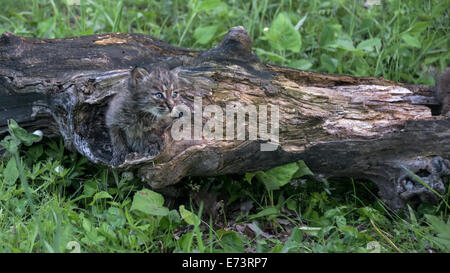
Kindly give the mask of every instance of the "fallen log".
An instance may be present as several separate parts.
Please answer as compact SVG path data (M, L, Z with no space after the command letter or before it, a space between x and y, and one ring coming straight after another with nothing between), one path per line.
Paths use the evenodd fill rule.
M198 51L172 46L148 35L116 33L59 39L43 39L19 37L6 32L0 38L0 138L7 133L7 119L14 119L27 130L41 129L48 136L62 136L66 147L85 156L92 162L118 168L135 170L144 182L157 189L177 183L185 176L208 176L243 173L266 169L303 159L318 178L349 177L369 179L377 185L381 199L394 209L404 208L407 202L435 202L439 199L432 191L417 181L417 176L432 189L440 194L444 192L445 176L450 174L450 121L446 116L448 97L448 90L436 94L434 88L429 86L404 84L379 78L321 74L262 63L252 51L251 39L243 27L234 27L224 37L221 42L208 51ZM264 105L270 109L278 109L279 123L268 126L276 133L276 139L264 137L259 130L256 139L211 139L201 138L175 140L168 129L164 134L165 146L157 156L138 155L117 166L111 166L112 148L105 122L105 113L112 98L126 88L130 71L135 65L148 68L162 64L176 70L190 83L191 88L182 94L183 103L192 110L194 118L199 109L195 109L195 98L200 98L203 107L215 105L225 113L227 105L239 109ZM200 124L203 128L211 120L217 121L220 117L216 114L200 116ZM236 126L246 124L248 134L252 125L249 117ZM276 119L276 112L270 112L271 121Z

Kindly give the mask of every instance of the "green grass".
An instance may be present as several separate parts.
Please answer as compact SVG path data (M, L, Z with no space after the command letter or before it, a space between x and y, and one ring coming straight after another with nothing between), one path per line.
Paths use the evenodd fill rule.
M373 244L383 252L450 252L450 232L449 211L445 204L449 202L448 188L439 205L433 206L424 204L405 213L393 213L376 196L377 189L370 183L345 179L323 183L314 182L306 176L293 178L280 188L269 186L255 176L231 176L208 178L187 178L182 185L187 197L181 201L166 198L145 189L139 179L92 164L78 154L65 151L60 140L37 140L16 128L4 143L12 149L0 162L0 252L69 252L68 244L80 245L80 252L369 252ZM75 1L41 0L3 0L0 15L0 32L9 31L19 35L46 38L57 38L108 32L136 32L149 34L176 45L198 49L208 49L218 42L231 26L242 25L248 30L254 42L253 48L263 61L308 70L366 76L378 76L393 80L415 83L434 84L433 75L449 64L449 1L385 1L385 6L363 7L360 1L267 1L224 1L216 0L132 1L80 0L80 6L69 4ZM218 202L207 203L203 191L216 192ZM200 199L205 201L204 209L198 204ZM282 168L275 171L290 171ZM200 217L202 211L209 212Z

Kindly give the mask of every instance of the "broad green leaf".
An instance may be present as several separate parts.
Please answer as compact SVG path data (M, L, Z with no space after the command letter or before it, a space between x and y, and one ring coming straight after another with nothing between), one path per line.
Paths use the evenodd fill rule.
M281 251L281 253L287 253L290 251L288 250L294 249L299 247L301 243L303 238L303 234L301 230L297 227L296 227L292 230L291 234L288 239L285 243Z
M27 132L27 131L19 126L15 120L11 119L8 122L8 126L10 134L17 138L19 140L27 146L29 146L35 142L41 141L40 140L40 136L35 135Z
M409 46L412 47L420 48L421 47L421 43L420 42L417 38L412 36L407 33L405 33L401 35L402 40Z
M164 202L164 199L162 195L156 192L152 191L148 189L143 189L135 194L134 199L135 200L143 200L155 206L163 206Z
M346 207L344 204L343 206L337 207L332 208L327 210L324 215L325 218L332 218L336 216L341 216L345 214L345 211Z
M14 158L10 158L7 164L3 174L4 178L4 182L9 185L11 185L15 183L19 176L19 172L17 168L15 159Z
M344 236L348 236L352 237L357 238L359 233L358 229L352 226L348 226L344 225L345 226L340 226L339 229L340 230L346 235Z
M421 34L428 26L430 23L430 21L422 21L414 24L409 31L410 34L415 35Z
M220 0L204 0L200 2L199 7L199 11L208 11L212 10L221 5L222 5L222 1Z
M258 180L259 181L263 183L268 191L271 191L276 190L280 188L280 184L279 181L277 181L275 177L269 175L261 171L259 171L255 173L255 176Z
M279 210L275 207L270 207L263 209L263 210L256 214L249 216L249 220L251 220L263 217L274 215L279 213Z
M181 220L179 212L176 210L170 210L168 215L167 216L168 220L174 223L180 223Z
M97 230L88 219L83 217L82 220L82 226L85 231L86 236L81 239L82 242L89 245L95 243L101 242L102 241L106 239L102 236L98 236L98 234Z
M298 52L301 47L301 37L298 31L295 29L287 15L283 13L279 13L273 22L270 28L266 33L266 37L268 40L271 47L275 49L280 51L289 50L293 52Z
M334 42L332 41L335 41L342 27L341 25L337 24L332 24L330 25L326 25L322 30L320 38L320 46L323 48L328 46Z
M278 241L276 245L274 246L273 247L270 251L270 253L281 253L283 246L279 241Z
M381 46L381 40L378 38L374 38L366 40L365 40L358 44L357 49L359 50L363 50L368 52L372 52L374 49L375 48L380 48Z
M169 229L178 225L179 223L180 225L181 220L179 212L176 210L170 210L167 216L162 217L159 223L160 227L167 229Z
M251 172L253 173L246 173L245 176L245 180L249 183L251 183L251 181L256 174L256 172Z
M340 38L336 40L332 43L328 45L328 47L335 48L337 48L349 51L354 51L355 49L354 44L353 46L353 42L349 37L347 38Z
M244 252L244 243L243 243L241 238L240 237L236 232L232 231L218 230L217 233L219 239L219 243L223 248L225 252L230 253L240 253Z
M6 150L13 154L17 152L20 144L20 141L11 137L10 135L9 135L5 137L0 143Z
M289 63L289 66L294 68L303 70L307 70L311 68L313 64L308 60L306 59L298 59L300 60L295 60Z
M271 191L276 190L283 186L292 180L292 179L301 177L305 175L313 175L313 174L301 159L300 161L291 163L281 166L273 168L265 172L259 171L251 173L247 173L245 177L249 184L253 177L255 177L266 186L267 190Z
M150 215L163 216L167 215L169 212L168 208L163 207L164 199L162 195L153 191L147 189L143 189L135 194L132 205L130 211L139 211Z
M271 52L258 48L255 49L257 55L261 56L265 56L271 60L271 61L280 62L286 62L287 60L287 59L280 55L273 52Z
M113 198L109 193L105 191L103 191L96 193L94 196L93 201L90 203L91 207L97 200L102 199L113 199Z
M337 60L333 58L326 54L322 54L320 58L321 63L324 68L327 69L328 73L333 73L336 71L337 67Z
M299 178L307 175L312 176L314 176L314 174L307 166L304 162L303 160L299 160L298 162L297 160L297 165L299 168L293 177L294 178Z
M200 220L197 215L196 215L190 211L185 209L184 205L180 205L179 210L181 216L183 220L187 223L191 225L198 225L200 222Z
M430 226L432 227L434 232L437 233L437 236L433 236L429 235L429 240L431 240L436 243L436 245L446 252L450 251L450 220L449 220L446 225L445 222L435 216L426 214L425 216L428 220L430 222Z
M292 199L289 199L286 203L288 209L293 211L297 211L298 207L298 205L296 201Z
M334 221L335 219L336 225L340 228L341 228L345 226L347 224L346 219L344 216L335 216L334 219L335 217Z
M83 183L84 184L83 191L83 195L87 197L90 197L94 195L98 190L98 187L96 182L90 180Z
M191 252L191 249L193 241L194 236L194 232L192 231L193 232L189 232L182 235L178 241L179 244L183 252Z
M275 178L279 183L280 187L286 184L292 180L293 176L298 170L299 168L296 162L294 162L285 165L273 168L267 171L266 170L266 174L271 176Z
M200 27L196 29L194 33L194 37L198 43L199 43L203 45L208 43L213 39L218 27L217 25L211 25L213 26Z
M262 171L256 173L256 178L261 182L263 182L268 190L276 190L283 186L292 180L293 176L297 172L299 168L296 162L294 162L289 164L273 168L265 172L260 172Z
M377 223L385 224L389 222L389 221L381 212L376 209L369 206L368 206L357 209L359 215L360 214L361 215L361 219L371 219L375 221Z
M150 215L159 216L166 216L169 212L168 208L164 207L155 207L147 205L142 207L138 206L132 207L132 210L135 210L143 212Z
M89 233L89 231L90 233L92 229L92 225L88 219L83 217L82 224L82 226L85 231Z
M450 220L446 221L448 222L446 223L441 219L433 215L426 214L425 216L427 219L429 221L430 225L437 234L440 239L448 240L448 241L444 243L449 243L447 246L450 248Z
M120 209L116 207L110 207L105 214L106 220L114 227L122 227L126 222L126 220Z

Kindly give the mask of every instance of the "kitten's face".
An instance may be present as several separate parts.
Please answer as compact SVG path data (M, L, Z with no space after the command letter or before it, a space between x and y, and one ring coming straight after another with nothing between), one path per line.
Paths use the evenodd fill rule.
M137 107L138 107L141 112L153 114L156 118L165 118L169 117L175 106L178 103L180 95L180 89L178 76L170 70L163 68L155 68L150 73L143 68L137 67L131 73L130 88Z

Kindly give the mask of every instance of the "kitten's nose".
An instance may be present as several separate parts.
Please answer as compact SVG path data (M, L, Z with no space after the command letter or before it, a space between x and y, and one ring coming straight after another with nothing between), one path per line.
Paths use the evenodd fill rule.
M166 102L166 105L170 111L172 111L174 106L173 104L169 103Z

